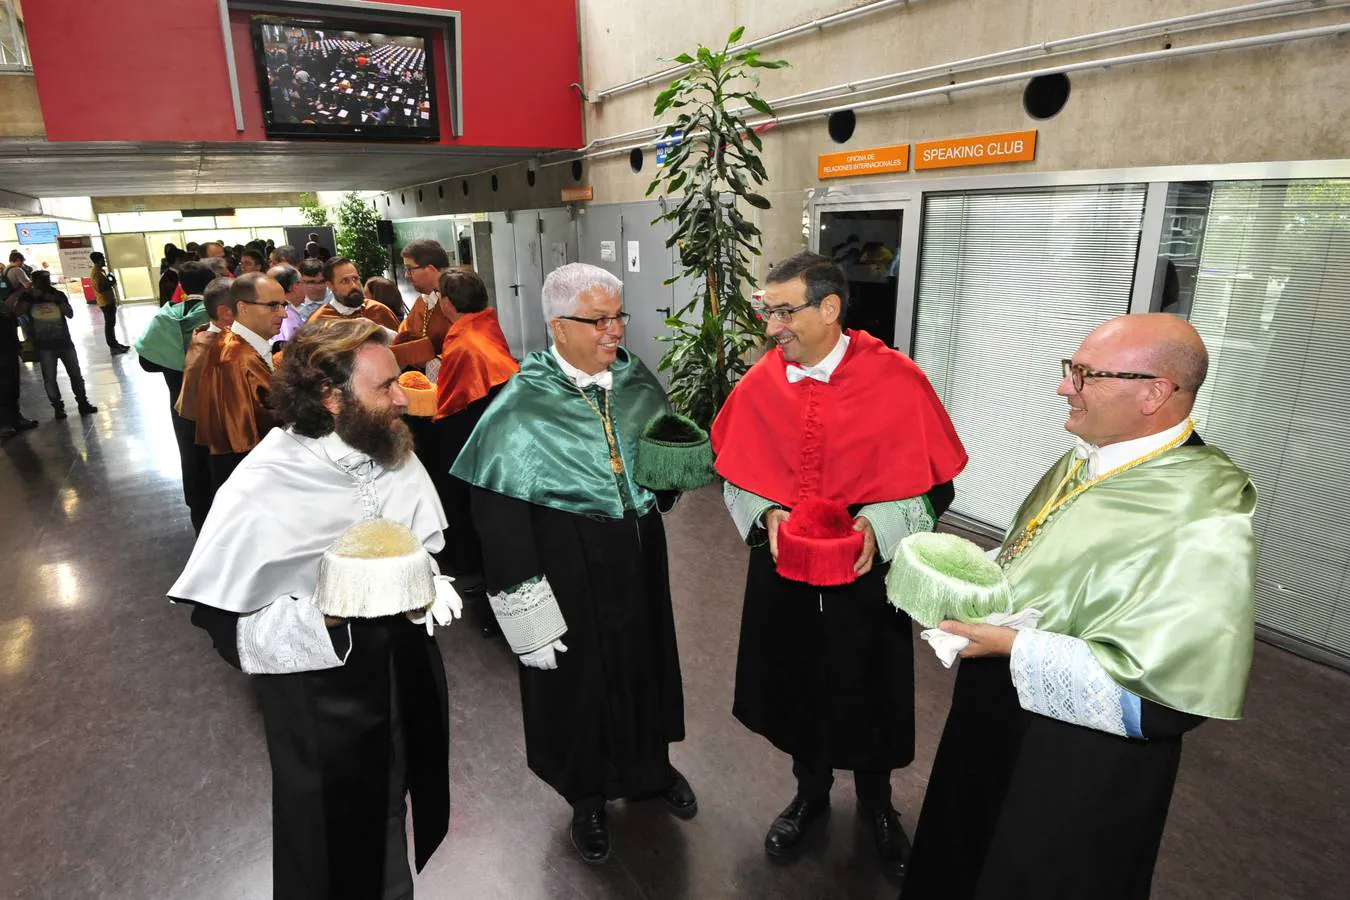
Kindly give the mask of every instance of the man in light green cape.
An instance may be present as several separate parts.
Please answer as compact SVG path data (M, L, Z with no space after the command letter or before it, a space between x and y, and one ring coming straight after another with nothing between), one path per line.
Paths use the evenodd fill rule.
M921 815L903 897L986 898L1056 897L1147 898L1185 735L1207 719L1239 719L1252 655L1255 491L1246 473L1196 435L1189 416L1209 365L1204 344L1189 322L1152 313L1113 319L1093 332L1064 366L1059 392L1070 406L1066 428L1080 439L1078 446L1054 464L1024 502L999 554L1018 611L1035 608L1042 614L1035 629L943 622L942 629L968 639Z

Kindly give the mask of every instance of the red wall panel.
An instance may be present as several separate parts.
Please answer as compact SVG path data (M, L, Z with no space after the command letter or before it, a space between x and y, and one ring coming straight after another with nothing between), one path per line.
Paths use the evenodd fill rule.
M49 141L264 141L261 104L247 13L231 12L231 25L246 131L236 132L216 0L45 0L25 5L28 40ZM474 147L571 148L582 143L581 100L570 84L580 80L575 0L400 0L401 4L460 11L463 112L463 137L450 138L451 109L441 40L433 41L443 145Z

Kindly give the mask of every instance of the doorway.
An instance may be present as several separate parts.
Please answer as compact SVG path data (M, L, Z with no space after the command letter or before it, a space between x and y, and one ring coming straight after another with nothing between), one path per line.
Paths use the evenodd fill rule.
M894 348L896 337L897 286L900 268L903 209L875 209L822 211L820 215L819 252L835 261L844 271L849 283L850 296L845 321L845 328L865 331Z

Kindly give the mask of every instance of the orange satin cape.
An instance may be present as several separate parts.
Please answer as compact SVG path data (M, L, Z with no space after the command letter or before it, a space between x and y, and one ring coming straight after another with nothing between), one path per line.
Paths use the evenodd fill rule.
M308 324L328 318L343 319L349 319L359 316L364 317L378 324L391 330L397 330L400 324L393 312L385 305L373 300L365 300L360 311L352 316L345 316L328 302L315 311L309 319Z
M460 412L474 402L486 396L495 387L508 381L519 369L500 326L495 309L462 314L451 327L445 338L441 355L442 364L437 379L437 409L434 419L439 420Z
M202 373L218 342L220 332L209 331L208 326L202 325L193 331L185 356L182 384L175 411L182 417L195 423L198 413L198 390Z
M428 310L425 296L419 296L403 321L398 327L394 343L402 343L418 339L424 336L429 339L437 355L442 351L445 338L452 325L438 303L431 309L429 322L427 322ZM425 336L423 332L424 324L426 329Z
M208 352L197 389L196 443L206 446L212 454L246 453L256 446L277 421L267 402L272 373L264 359L241 337L227 331L221 334L213 350Z

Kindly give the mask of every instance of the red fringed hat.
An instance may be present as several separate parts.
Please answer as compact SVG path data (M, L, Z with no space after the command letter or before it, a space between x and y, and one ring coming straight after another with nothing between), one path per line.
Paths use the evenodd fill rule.
M810 498L801 502L779 528L777 571L784 578L822 587L850 584L858 577L854 567L862 550L865 536L854 529L854 519L843 504L818 498Z

